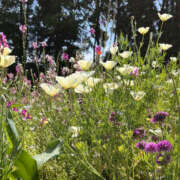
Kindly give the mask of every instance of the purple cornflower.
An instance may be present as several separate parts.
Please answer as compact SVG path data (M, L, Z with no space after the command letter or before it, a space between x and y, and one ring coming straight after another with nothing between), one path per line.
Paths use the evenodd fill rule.
M170 154L163 155L160 153L159 153L156 158L156 163L159 165L165 165L169 163L171 159L171 158Z
M145 134L144 127L142 127L134 129L133 136L135 138L143 138L141 137L145 136Z
M20 24L19 29L22 33L26 33L27 29L27 26L25 25L21 25Z
M91 35L95 34L95 29L94 28L90 28L90 31Z
M153 142L148 142L150 143L146 143L145 147L145 151L148 152L152 153L157 152L157 144Z
M166 112L160 111L162 112L158 112L153 116L155 117L151 118L151 122L154 123L159 122L163 122L165 119L167 115L168 117L168 112Z
M172 146L170 142L167 140L164 140L160 141L157 145L157 150L158 152L165 151L171 151L172 150Z
M32 42L33 49L37 49L38 47L38 43L36 42Z
M136 142L136 147L142 150L144 150L147 143L143 140L144 141L141 141L137 143Z
M69 59L69 55L66 53L62 53L62 59L64 60L68 60Z

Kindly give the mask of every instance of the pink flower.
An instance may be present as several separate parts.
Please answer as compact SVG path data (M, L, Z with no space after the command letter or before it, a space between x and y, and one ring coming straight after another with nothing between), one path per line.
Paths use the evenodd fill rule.
M12 110L16 112L19 112L19 109L15 107L14 106Z
M41 45L43 48L47 46L47 44L44 40L42 43L41 41Z
M46 55L46 58L50 65L51 63L51 65L54 64L54 61L52 56L48 55Z
M7 105L8 109L13 103L13 102L9 101Z
M69 59L69 55L66 53L62 53L62 59L64 60L68 60Z
M29 1L27 0L20 0L23 5L25 3Z
M5 77L2 81L3 84L6 84L7 81L7 77Z
M37 49L38 47L38 43L36 42L34 42L32 43L33 49Z
M2 31L0 34L0 46L7 47L9 47L7 43L7 41L6 37Z
M92 28L91 27L90 32L92 35L95 34L95 30L96 29Z
M41 72L40 75L40 77L43 81L45 78L45 77L44 73Z
M14 74L13 73L9 73L8 76L9 79L13 79L14 78Z
M27 26L25 25L20 25L19 29L22 33L26 33L27 29Z
M16 92L17 92L15 87L12 87L10 90L12 94L16 94Z
M17 64L16 67L16 73L19 74L23 71L22 65L21 64Z

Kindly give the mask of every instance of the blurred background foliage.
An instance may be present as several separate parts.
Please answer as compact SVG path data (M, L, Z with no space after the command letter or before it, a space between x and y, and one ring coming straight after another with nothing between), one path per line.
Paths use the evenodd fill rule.
M113 42L116 42L120 34L120 33L127 34L130 41L132 37L130 18L133 16L137 23L137 27L145 26L149 26L151 31L156 34L158 25L160 21L157 13L168 13L174 16L163 28L164 32L160 40L161 43L170 43L174 46L168 51L168 55L176 56L180 50L180 5L179 0L134 0L73 0L69 1L65 0L28 0L27 7L27 17L28 21L27 42L29 57L32 52L32 42L35 41L39 42L46 41L48 45L45 53L53 55L56 59L58 53L64 50L71 56L75 56L76 50L81 49L94 49L95 45L100 45L105 48L105 46L112 46ZM0 0L0 31L5 33L13 49L13 53L19 57L22 57L22 36L19 30L19 25L24 23L22 12L22 5L19 0ZM92 26L95 30L94 38L90 37L89 30ZM149 38L147 35L145 38L145 48ZM21 58L18 59L21 63ZM40 54L43 51L39 51Z

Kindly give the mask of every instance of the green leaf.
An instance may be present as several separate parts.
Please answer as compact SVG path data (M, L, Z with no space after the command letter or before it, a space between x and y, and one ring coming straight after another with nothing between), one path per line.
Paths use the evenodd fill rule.
M42 153L34 156L32 157L36 160L38 168L40 167L50 159L60 154L61 144L62 146L62 141L60 140L53 142L50 144L48 146L45 152Z
M13 171L13 175L17 178L21 178L23 180L39 180L37 166L36 162L32 157L32 156L25 151L23 150L18 158L15 163L16 170L15 171L14 173Z

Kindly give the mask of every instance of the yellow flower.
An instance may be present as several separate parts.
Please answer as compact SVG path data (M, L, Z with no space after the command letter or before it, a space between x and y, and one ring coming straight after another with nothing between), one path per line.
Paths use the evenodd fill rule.
M110 52L113 56L114 55L116 54L118 50L118 46L114 46L110 48Z
M164 50L165 51L171 48L172 46L173 45L169 44L160 43L159 45L161 50Z
M11 50L7 47L3 47L5 48L0 48L0 67L6 68L7 67L11 65L15 62L15 56L9 56L8 54L12 53L11 52Z
M0 55L0 67L6 68L7 67L8 67L14 63L15 63L15 56L6 56Z
M87 86L92 87L93 87L98 83L102 81L103 80L99 78L95 78L92 77L88 78L88 79L86 83Z
M80 60L77 62L81 69L84 70L89 70L89 69L91 66L93 62L94 61Z
M45 83L41 83L40 86L46 93L47 94L51 96L55 96L57 94L59 94L57 93L61 90L55 86Z
M121 57L126 59L127 58L132 55L132 52L130 51L125 51L121 53L118 54L121 56Z
M86 86L82 84L78 85L74 90L75 92L81 94L88 93L92 91L92 88Z
M132 91L130 93L135 100L138 101L140 100L144 97L145 93L144 91L140 91L136 92Z
M105 69L109 71L110 70L112 70L117 63L118 62L113 61L109 61L103 62L101 60L100 64L102 64Z
M139 29L138 27L138 32L143 35L144 35L149 31L149 27L140 27Z
M161 21L164 22L173 17L172 15L164 13L165 14L162 14L158 13L158 15Z

